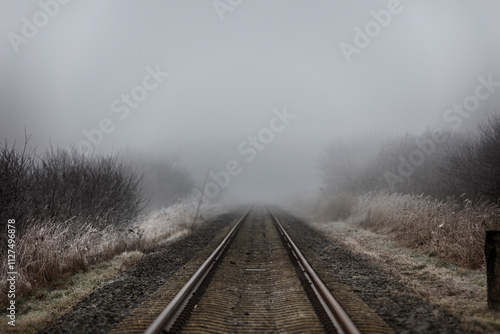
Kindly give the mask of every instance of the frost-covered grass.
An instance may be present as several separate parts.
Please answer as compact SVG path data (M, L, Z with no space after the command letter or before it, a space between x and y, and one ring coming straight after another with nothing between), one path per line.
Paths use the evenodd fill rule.
M188 228L189 224L193 219L195 212L192 202L180 202L169 207L154 211L136 223L132 229L135 236L135 247L147 252L151 251L157 248L160 243L185 234L189 232Z
M136 251L131 252L125 252L108 261L103 261L98 264L90 266L86 272L62 277L54 280L43 287L38 288L28 296L16 298L16 304L17 310L15 327L8 325L6 321L0 322L0 333L35 333L41 330L51 322L58 318L63 314L68 311L84 297L118 275L123 271L128 269L135 265L142 257L143 253Z
M129 228L120 228L112 226L99 230L88 225L70 224L50 224L33 222L25 233L16 240L16 263L18 275L16 282L16 292L18 297L29 296L54 281L69 275L87 271L90 266L109 260L126 251L137 251L144 253L155 251L165 242L189 233L203 222L209 216L217 213L217 208L201 209L195 226L192 225L197 203L189 199L184 201L151 213L139 220ZM0 291L6 291L7 266L6 256L3 252L0 261ZM6 294L2 294L1 302L5 302Z
M360 227L379 233L388 235L400 245L417 249L424 253L435 255L470 269L485 268L484 249L485 231L489 229L500 229L500 209L498 205L486 202L473 202L469 200L459 201L451 199L444 201L420 195L380 194L369 194L358 197L356 201L337 201L350 207L342 209L351 213L345 221L349 224Z
M153 211L135 224L132 230L137 237L136 242L139 249L143 251L151 251L163 243L173 238L181 236L192 232L208 219L222 213L222 209L218 206L201 207L195 219L195 216L198 204L196 200L191 197L168 207Z

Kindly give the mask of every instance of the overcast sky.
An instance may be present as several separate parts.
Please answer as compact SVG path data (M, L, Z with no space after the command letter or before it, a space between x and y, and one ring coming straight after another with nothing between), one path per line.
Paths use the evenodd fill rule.
M316 165L318 156L327 143L339 137L355 136L365 133L398 133L406 130L419 131L434 126L450 126L442 118L446 110L475 92L479 76L500 81L500 4L497 0L459 1L403 0L397 5L394 1L258 0L121 1L75 0L63 5L53 0L42 0L49 14L45 14L37 1L0 0L0 136L11 141L22 138L25 130L32 135L32 143L44 148L49 142L62 147L90 141L82 132L91 132L104 122L105 132L97 148L104 150L118 150L128 147L162 153L180 152L183 161L200 181L208 169L225 171L228 160L238 161L243 172L232 178L228 191L260 198L283 194L307 193L320 187ZM500 96L498 88L464 123L464 128L488 113L498 111ZM365 31L367 24L371 31L370 43L346 55L346 45L356 48L356 26ZM259 146L252 161L248 136L260 134L269 142ZM285 109L294 119L272 120ZM377 23L372 11L377 12L381 23ZM269 138L270 121L275 130ZM133 99L126 104L124 95ZM393 11L390 18L382 14Z

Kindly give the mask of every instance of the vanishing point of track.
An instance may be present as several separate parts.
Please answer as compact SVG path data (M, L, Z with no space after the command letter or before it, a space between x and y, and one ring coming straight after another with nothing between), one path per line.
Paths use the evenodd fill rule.
M359 333L359 331L341 306L333 296L287 233L278 219L270 209L267 213L254 213L251 209L238 221L219 245L160 314L145 333L210 332L273 332L278 331L348 333Z

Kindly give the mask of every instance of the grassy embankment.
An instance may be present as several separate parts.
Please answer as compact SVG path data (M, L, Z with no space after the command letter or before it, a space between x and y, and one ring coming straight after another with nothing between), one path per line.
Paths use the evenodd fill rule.
M0 253L0 306L5 310L8 304L7 265L7 221L15 218L15 269L17 273L15 285L16 317L16 327L9 326L5 320L0 325L0 331L33 332L41 328L74 305L83 297L137 262L144 253L153 251L165 240L188 233L194 204L178 203L144 217L143 212L147 197L141 175L128 165L119 161L116 155L97 155L87 156L72 152L53 150L40 157L36 153L25 148L20 150L6 145L0 151L0 215L2 220L0 242L4 249ZM169 180L177 175L174 167L168 166L169 175L162 177Z

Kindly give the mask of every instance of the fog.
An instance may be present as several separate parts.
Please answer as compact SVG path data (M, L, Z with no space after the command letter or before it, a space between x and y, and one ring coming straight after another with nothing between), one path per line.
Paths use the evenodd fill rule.
M200 185L209 171L213 174L223 171L231 176L222 194L222 198L266 201L278 199L292 200L316 192L322 185L317 166L318 158L330 142L340 137L357 137L368 133L382 136L407 131L421 132L430 127L451 127L444 116L447 110L475 92L479 77L500 82L500 3L494 0L474 1L364 1L228 1L69 1L46 0L25 2L0 0L0 137L10 142L23 142L25 131L32 135L30 143L41 148L53 145L64 148L70 145L107 152L118 152L128 148L160 154L177 154ZM497 88L457 127L461 132L497 110L500 100L500 92ZM368 23L377 22L372 10L380 20L379 28L362 48L356 44L356 26L363 31ZM49 14L39 14L44 6ZM380 12L393 13L384 17Z

